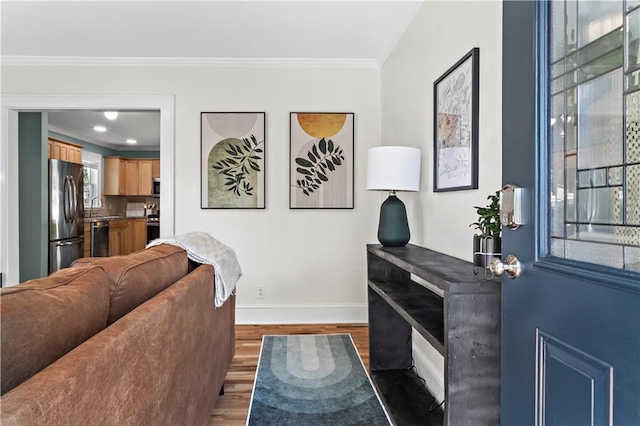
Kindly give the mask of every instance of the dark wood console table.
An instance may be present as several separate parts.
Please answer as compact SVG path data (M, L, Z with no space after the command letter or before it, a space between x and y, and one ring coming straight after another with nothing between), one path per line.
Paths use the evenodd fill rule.
M367 245L370 364L371 377L394 423L399 426L414 425L500 425L500 280L486 281L482 275L474 276L472 264L425 248L409 244L405 247L393 248L371 245ZM445 408L430 409L434 399L411 369L412 361L411 336L413 327L444 357ZM415 282L412 276L421 278L437 289L433 291Z

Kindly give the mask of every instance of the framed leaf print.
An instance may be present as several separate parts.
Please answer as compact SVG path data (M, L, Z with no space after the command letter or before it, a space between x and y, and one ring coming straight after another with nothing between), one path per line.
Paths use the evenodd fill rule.
M234 208L265 209L265 159L266 151L265 128L265 112L201 112L201 209Z
M353 209L354 202L354 113L290 113L290 209Z

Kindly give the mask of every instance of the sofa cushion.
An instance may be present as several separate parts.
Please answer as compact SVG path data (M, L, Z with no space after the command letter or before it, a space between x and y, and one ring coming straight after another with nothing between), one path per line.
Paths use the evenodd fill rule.
M72 267L82 267L92 265L102 266L105 270L109 279L110 295L110 304L107 324L110 325L187 274L188 270L188 261L186 251L181 248L167 244L163 244L127 255L102 258L82 258L73 262Z
M109 305L109 288L105 272L100 266L86 269L63 269L45 278L31 280L18 285L0 290L1 380L1 394L5 393L28 379L106 327Z

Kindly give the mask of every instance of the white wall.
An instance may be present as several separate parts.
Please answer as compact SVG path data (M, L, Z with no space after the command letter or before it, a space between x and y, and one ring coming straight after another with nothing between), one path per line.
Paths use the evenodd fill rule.
M378 194L365 192L366 152L369 147L380 145L380 71L375 69L162 67L26 67L12 66L2 68L2 94L175 94L175 229L178 234L193 231L206 231L235 249L244 273L238 285L238 322L309 322L309 313L313 311L312 322L366 321L366 265L365 244L376 241ZM200 210L200 111L266 111L267 149L266 156L267 210ZM289 112L355 112L355 210L288 210ZM266 299L255 298L257 285L265 285Z
M501 111L502 3L498 1L474 1L470 2L450 1L429 2L423 4L383 67L381 76L382 104L382 144L414 146L423 149L421 189L418 194L400 194L407 207L413 243L468 261L472 261L472 238L475 231L467 226L476 220L474 205L486 205L488 196L501 188ZM433 82L475 46L480 48L479 165L479 190L433 193ZM414 330L413 337L413 350L416 367L434 396L441 402L444 396L443 379L444 364L442 356Z
M472 237L475 231L467 225L476 221L474 205L487 205L486 198L501 187L501 77L502 35L502 3L497 1L439 2L425 2L382 68L382 144L415 146L423 150L421 188L420 194L401 194L402 199L406 201L413 243L465 260L472 261ZM479 169L479 189L475 190L433 193L433 82L474 47L480 47Z

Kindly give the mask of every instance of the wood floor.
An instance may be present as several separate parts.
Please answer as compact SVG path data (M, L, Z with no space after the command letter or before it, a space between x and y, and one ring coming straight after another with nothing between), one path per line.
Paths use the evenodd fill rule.
M247 417L260 350L263 335L314 334L329 334L346 333L351 334L353 340L367 370L369 366L368 330L367 325L330 324L326 325L236 325L236 351L231 367L224 384L225 394L219 397L209 422L209 426L215 425L236 426L245 425Z

